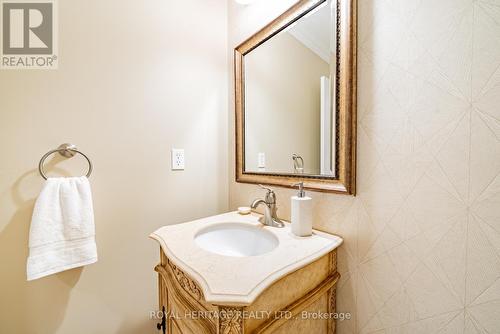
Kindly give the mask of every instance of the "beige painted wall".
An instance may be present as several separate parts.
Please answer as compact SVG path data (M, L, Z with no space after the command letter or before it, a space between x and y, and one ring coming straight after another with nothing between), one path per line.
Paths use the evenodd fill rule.
M321 76L329 76L329 64L287 32L277 35L245 56L245 128L245 167L247 171L258 171L258 153L263 152L266 156L266 172L294 173L293 167L292 154L299 154L304 160L304 173L313 174L320 174L320 109L321 89L320 80Z
M500 179L500 113L498 109L500 92L500 13L498 5L490 1L455 0L451 1L385 1L359 0L359 52L358 197L310 193L314 199L315 227L342 235L346 240L339 252L339 266L342 276L338 297L339 311L352 312L353 320L339 323L338 333L496 333L500 327ZM293 1L259 1L247 7L229 3L229 47L234 47L293 3ZM235 208L263 195L257 186L234 183L234 142L230 136L230 208ZM290 197L295 191L277 189L279 213L284 219L290 216ZM231 109L229 125L234 124Z
M158 245L147 235L160 226L227 211L227 94L226 0L159 1L131 1L103 0L99 1L59 1L60 63L57 71L0 71L0 333L21 334L157 333L154 320L149 320L149 311L157 308L156 276L153 269L158 260ZM76 144L94 161L95 171L90 180L93 188L99 261L83 269L72 270L28 283L25 278L29 223L34 202L43 182L36 169L40 156L67 140ZM173 146L186 149L186 171L170 172L170 150ZM81 159L66 163L58 163L59 172L70 175L79 174L86 168Z

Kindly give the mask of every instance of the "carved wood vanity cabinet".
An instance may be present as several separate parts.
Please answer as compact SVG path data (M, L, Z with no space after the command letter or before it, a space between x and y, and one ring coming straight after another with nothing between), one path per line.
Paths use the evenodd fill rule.
M202 289L196 281L182 270L160 249L161 262L154 268L158 272L159 284L159 300L160 310L164 308L164 321L167 333L192 333L196 334L209 333L226 334L259 333L335 333L336 284L340 276L337 271L336 258L336 249L305 266L282 277L268 287L249 304L235 303L212 303L206 302Z

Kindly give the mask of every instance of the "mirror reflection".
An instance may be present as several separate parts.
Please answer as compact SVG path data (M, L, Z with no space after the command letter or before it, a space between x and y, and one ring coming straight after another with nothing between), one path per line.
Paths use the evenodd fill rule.
M248 173L283 174L305 174L335 177L335 155L336 149L335 132L336 126L334 90L335 56L335 10L331 1L327 1L260 45L244 56L245 99L244 110L244 171Z

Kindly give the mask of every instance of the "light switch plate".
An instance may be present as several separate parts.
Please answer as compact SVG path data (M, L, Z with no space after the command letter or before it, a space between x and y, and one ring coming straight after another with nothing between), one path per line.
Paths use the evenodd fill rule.
M266 166L266 162L265 153L261 152L259 153L258 154L258 168L265 168Z
M185 168L185 160L184 149L172 149L171 152L171 169L174 170L184 170Z

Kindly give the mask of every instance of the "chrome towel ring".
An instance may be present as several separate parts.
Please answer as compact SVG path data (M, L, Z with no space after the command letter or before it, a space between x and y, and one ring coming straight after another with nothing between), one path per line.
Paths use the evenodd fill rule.
M76 146L72 144L66 143L61 145L56 149L50 151L43 155L39 163L39 171L41 176L47 181L47 177L43 169L44 163L47 157L56 152L67 158L71 158L77 153L83 156L87 160L89 167L87 172L86 177L90 177L93 169L93 166L91 161L85 154L78 150Z
M294 173L303 173L304 169L304 160L301 156L297 154L294 154L293 153L292 158L294 165Z

